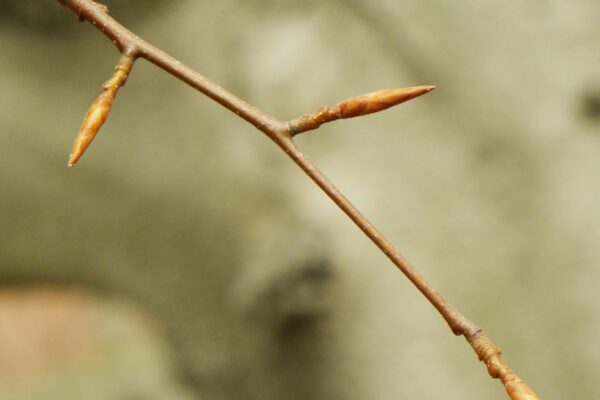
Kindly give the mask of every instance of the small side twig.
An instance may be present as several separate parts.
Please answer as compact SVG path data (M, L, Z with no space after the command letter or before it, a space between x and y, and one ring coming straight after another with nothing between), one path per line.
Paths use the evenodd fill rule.
M91 0L57 0L73 11L80 20L87 20L104 33L120 50L122 57L112 77L104 86L104 91L88 111L70 158L70 167L77 160L105 121L117 91L124 83L136 58L142 57L198 90L238 115L266 134L288 155L381 250L430 302L445 320L454 334L464 336L482 362L486 364L490 376L501 380L510 398L514 400L537 400L535 393L509 369L500 357L500 350L482 333L481 329L450 305L417 271L398 251L360 212L297 147L293 141L293 135L318 128L321 124L342 118L349 118L377 112L431 91L434 86L421 86L412 88L383 90L351 98L333 107L325 107L312 114L305 115L287 122L282 122L238 98L174 58L143 40L122 26L109 15L107 8Z

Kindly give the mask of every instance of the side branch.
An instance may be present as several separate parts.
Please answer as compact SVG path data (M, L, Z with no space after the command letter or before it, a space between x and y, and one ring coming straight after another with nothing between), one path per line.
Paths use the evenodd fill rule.
M219 86L188 66L137 36L115 20L108 13L107 7L91 0L57 0L72 10L80 20L87 20L109 38L117 47L121 53L128 53L135 58L142 57L196 89L238 115L262 131L268 134L274 130L283 131L284 125L271 116L266 114Z
M287 122L281 122L242 100L169 55L138 37L109 16L107 8L91 0L57 0L73 11L80 20L87 20L109 37L123 55L111 79L105 83L103 92L93 104L85 117L69 161L70 166L80 157L106 119L117 91L125 82L135 60L142 57L196 89L246 120L271 138L333 201L373 242L431 303L446 321L454 334L464 336L479 357L486 365L491 376L500 379L512 400L537 400L536 396L527 385L512 372L500 358L500 352L479 328L449 304L398 251L359 211L309 160L294 144L292 137L302 132L318 128L321 124L342 118L348 118L365 115L382 110L431 91L434 86L421 86L404 89L388 89L351 98L333 107L325 107L313 114L308 114Z

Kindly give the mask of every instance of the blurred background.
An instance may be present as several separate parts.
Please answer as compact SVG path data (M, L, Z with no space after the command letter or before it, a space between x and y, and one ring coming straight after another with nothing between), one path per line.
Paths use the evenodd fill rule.
M491 379L463 339L454 337L434 310L392 265L265 136L229 112L148 63L140 59L92 147L72 170L65 164L80 121L119 58L113 45L87 23L78 24L72 12L52 0L0 0L0 396L4 399L399 399L505 399L502 385ZM332 123L298 137L297 143L451 303L473 320L503 349L506 361L545 399L600 398L600 301L597 288L600 277L600 6L597 0L491 1L298 0L294 1L236 0L200 1L106 0L112 14L129 28L269 114L286 120L353 96L382 88L434 84L437 91L380 114Z

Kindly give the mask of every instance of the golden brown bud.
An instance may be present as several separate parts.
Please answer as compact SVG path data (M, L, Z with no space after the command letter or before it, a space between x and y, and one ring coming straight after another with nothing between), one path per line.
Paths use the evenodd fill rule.
M105 90L92 104L85 116L78 134L73 145L69 159L68 166L72 167L83 154L92 141L107 118L111 108L115 96L110 91Z
M339 119L351 118L381 111L429 92L435 88L435 86L418 86L416 87L389 89L381 90L353 97L342 102L333 107L324 107L312 114L307 114L295 119L289 121L289 128L292 136L307 131L317 129L321 124L333 121Z
M512 400L539 400L538 396L528 386L523 380L518 378L505 382L503 380L505 387L506 391Z
M69 159L68 167L72 167L83 154L99 131L107 118L113 103L114 99L119 88L124 85L133 64L134 58L127 54L122 56L112 76L103 86L104 90L96 99L90 107L84 118L81 126L72 148Z
M415 87L391 89L386 89L354 97L344 101L335 106L334 109L340 118L350 118L365 115L383 110L409 100L416 97L429 92L435 88L435 86L419 86Z

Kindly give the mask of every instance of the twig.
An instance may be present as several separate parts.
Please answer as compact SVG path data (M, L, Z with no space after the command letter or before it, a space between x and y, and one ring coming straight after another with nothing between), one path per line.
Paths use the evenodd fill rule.
M123 85L136 58L144 58L198 90L238 115L266 134L288 155L381 250L433 305L449 325L454 334L464 336L477 354L478 358L486 364L490 376L501 380L510 398L514 400L534 400L538 398L530 388L510 370L500 357L500 351L481 331L478 327L455 309L434 289L398 251L311 162L296 146L292 139L294 135L317 128L323 123L338 119L364 115L382 110L430 91L433 86L383 90L351 98L331 108L325 107L313 114L305 115L287 122L282 122L266 114L220 87L189 67L135 35L109 16L107 8L91 0L57 0L73 11L80 20L88 20L110 38L123 55L112 78L105 84L104 91L88 111L69 161L70 166L75 163L104 122L118 88Z

